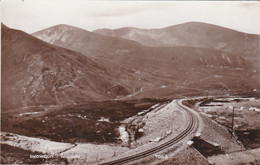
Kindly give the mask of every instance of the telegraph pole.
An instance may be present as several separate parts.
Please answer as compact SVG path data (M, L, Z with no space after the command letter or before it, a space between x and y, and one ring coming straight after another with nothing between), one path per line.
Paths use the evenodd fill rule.
M231 137L233 137L234 129L234 111L235 107L233 107L232 118L232 125L231 130L232 128L232 133Z

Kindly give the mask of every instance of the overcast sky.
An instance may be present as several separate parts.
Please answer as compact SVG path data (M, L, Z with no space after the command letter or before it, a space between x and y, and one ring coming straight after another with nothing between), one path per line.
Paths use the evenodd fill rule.
M160 28L182 23L192 21L196 21L210 23L249 33L260 34L260 2L255 1L247 2L236 1L226 2L212 2L200 1L194 2L152 1L103 1L69 0L23 0L1 0L1 21L9 27L23 30L30 33L58 24L66 24L76 26L90 31L101 28L110 28L114 29L124 27L135 27L148 29L155 28Z

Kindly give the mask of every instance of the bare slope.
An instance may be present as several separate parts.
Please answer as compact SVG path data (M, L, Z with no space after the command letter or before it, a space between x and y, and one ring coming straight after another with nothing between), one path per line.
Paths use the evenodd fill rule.
M128 94L127 90L121 86L115 86L119 82L116 76L116 71L112 73L109 69L100 65L79 53L49 44L21 31L17 30L11 29L2 24L2 53L1 57L2 61L2 82L1 86L2 92L2 109L11 109L25 106L51 104L72 104L77 100L95 100L110 99L120 95Z
M196 22L190 22L159 29L149 29L127 28L129 27L112 30L110 29L102 29L96 30L93 32L103 35L124 38L135 41L147 46L165 47L180 46L186 46L216 49L222 51L235 54L248 56L259 55L259 35L248 34L244 33L218 26L204 23Z

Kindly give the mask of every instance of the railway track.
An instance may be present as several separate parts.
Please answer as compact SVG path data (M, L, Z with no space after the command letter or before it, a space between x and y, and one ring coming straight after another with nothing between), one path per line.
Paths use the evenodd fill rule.
M188 123L186 128L179 134L170 140L153 148L147 150L133 155L122 158L116 160L108 161L110 162L100 163L103 165L118 165L127 163L149 156L165 149L172 146L187 136L197 128L198 124L198 120L196 116L187 108L177 101L176 102L176 106L177 104L178 108L185 112L187 117L187 121Z

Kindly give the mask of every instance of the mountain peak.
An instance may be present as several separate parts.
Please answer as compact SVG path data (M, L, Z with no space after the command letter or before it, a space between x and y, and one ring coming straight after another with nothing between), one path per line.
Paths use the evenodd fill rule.
M8 29L8 28L5 24L1 22L1 26L2 30L3 28Z
M68 29L80 29L80 28L73 26L65 24L57 24L59 25L55 25L49 28L55 28Z
M212 30L215 29L222 30L226 29L234 31L236 30L225 28L226 27L222 27L218 25L208 23L200 22L192 21L190 22L183 23L175 25L174 25L167 27L166 27L162 29L172 28L176 28L180 27L183 28L187 27L200 28L208 28Z
M72 34L77 35L79 38L83 33L90 36L92 35L91 32L85 30L80 28L65 24L58 24L60 25L56 25L43 30L38 31L32 34L34 36L44 41L49 43L54 44L57 42L66 42L66 40L69 40Z
M91 33L90 32L84 29L77 27L65 24L57 24L59 25L55 25L46 29L38 31L32 34L32 35L36 35L45 32L43 33L50 32L59 31L60 34L60 32L75 31L79 31L83 32L84 30L85 34L87 32Z

